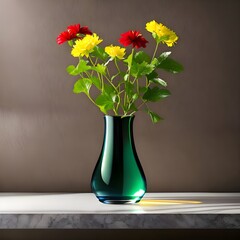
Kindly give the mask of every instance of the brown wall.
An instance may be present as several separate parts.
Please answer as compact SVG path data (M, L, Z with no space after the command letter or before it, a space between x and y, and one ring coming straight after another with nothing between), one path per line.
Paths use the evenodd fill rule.
M160 104L156 104L152 107L166 119L158 125L153 125L143 113L136 114L134 130L137 150L147 178L149 191L240 191L240 81L239 77L240 29L239 1L201 0L151 0L145 1L133 0L129 1L93 0L0 0L0 191L76 191L83 192L90 191L90 178L101 148L103 133L103 115L83 96L75 95L71 92L74 81L65 71L65 67L76 61L70 56L68 46L58 46L55 42L55 38L67 25L80 22L87 25L105 39L104 44L116 43L120 33L135 28L140 29L148 39L150 36L144 29L145 22L154 19L162 22L175 30L181 38L173 50L173 57L184 64L185 70L182 74L176 75L164 74L165 79L168 79L172 96ZM154 49L148 48L149 53Z

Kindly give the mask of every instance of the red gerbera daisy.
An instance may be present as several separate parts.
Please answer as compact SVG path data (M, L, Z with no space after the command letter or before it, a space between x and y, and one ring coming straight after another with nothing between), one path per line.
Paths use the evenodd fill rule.
M119 40L120 43L125 46L128 46L132 44L133 48L135 47L138 48L142 47L144 48L146 47L146 43L148 43L148 42L142 35L139 31L129 31L122 34L121 33L121 38Z
M71 40L75 38L82 38L81 34L82 35L86 35L87 34L92 35L92 33L88 28L87 26L81 27L80 24L74 24L76 25L71 25L67 27L67 31L60 33L56 40L58 44L61 44L67 41Z
M56 40L59 45L74 38L76 36L71 35L68 31L63 31L65 32L60 33L57 38Z
M80 28L80 24L74 24L76 25L71 25L67 27L67 31L71 34L76 35L78 32L79 34Z
M87 26L83 26L85 27L80 27L78 34L79 32L79 34L88 35L86 34L91 35L92 35L92 33L88 28Z

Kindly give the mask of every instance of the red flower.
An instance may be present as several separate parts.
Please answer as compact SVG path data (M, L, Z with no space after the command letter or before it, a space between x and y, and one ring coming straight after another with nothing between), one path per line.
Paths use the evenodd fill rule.
M85 27L81 27L78 33L85 35L88 35L86 34L91 35L92 35L92 33L88 28L87 26L83 26Z
M61 44L67 41L71 40L75 38L82 38L81 34L82 35L86 35L87 34L92 35L92 33L88 28L87 26L81 27L80 28L80 24L75 24L77 25L71 25L67 27L67 31L60 33L56 40L58 44Z
M119 40L120 43L125 46L128 46L132 44L133 48L135 47L138 48L142 47L144 48L146 47L146 43L148 43L148 42L142 35L139 31L129 31L122 34L121 33L121 38Z
M74 38L76 36L72 36L68 31L63 31L65 32L60 33L56 40L58 44L61 44Z
M68 32L76 35L77 34L82 34L86 35L87 34L92 35L92 33L88 28L87 26L81 27L80 28L80 24L75 24L77 25L72 25L67 27L67 30Z
M80 30L80 24L74 24L76 25L71 25L67 27L67 31L71 34L76 36L77 32L78 34Z

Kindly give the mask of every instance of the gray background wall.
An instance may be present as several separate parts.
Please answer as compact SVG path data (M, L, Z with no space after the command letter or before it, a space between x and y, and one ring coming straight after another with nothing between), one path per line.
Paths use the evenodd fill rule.
M152 0L145 1L77 0L0 0L0 191L73 191L86 192L90 191L90 181L92 172L100 152L103 135L103 115L83 96L72 94L72 87L75 79L67 75L64 68L76 60L70 56L68 46L58 46L55 41L57 35L67 26L74 23L87 25L105 39L103 45L111 43L117 44L120 32L138 28L150 40L150 35L144 29L145 23L153 19L164 23L177 32L180 37L177 45L172 49L174 58L183 63L185 71L178 75L163 74L163 77L168 80L172 96L160 104L153 105L154 110L160 113L166 120L154 126L142 112L136 115L134 129L137 150L148 181L148 191L240 191L240 89L239 68L240 40L239 27L240 17L239 13L240 7L239 1L201 0ZM153 51L149 44L148 53Z

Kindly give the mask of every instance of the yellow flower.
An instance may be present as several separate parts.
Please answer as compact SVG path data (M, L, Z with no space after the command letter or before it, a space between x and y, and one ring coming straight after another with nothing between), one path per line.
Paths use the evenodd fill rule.
M93 35L87 35L82 39L76 40L75 44L73 47L71 52L72 56L77 57L81 57L85 56L88 57L89 55L93 50L93 48L103 41L102 39L99 39L99 35L98 37L96 33L93 33Z
M154 19L153 21L146 23L146 30L152 33L156 33L158 31L159 25Z
M167 46L172 47L176 42L178 39L178 37L175 32L171 30L162 24L157 22L153 20L153 21L147 23L146 26L146 30L152 33L152 34L156 34L157 38L157 39L160 42L167 44Z
M116 57L120 59L123 59L125 54L125 48L120 48L119 46L115 46L111 45L106 47L105 46L105 51L111 58L115 58Z

